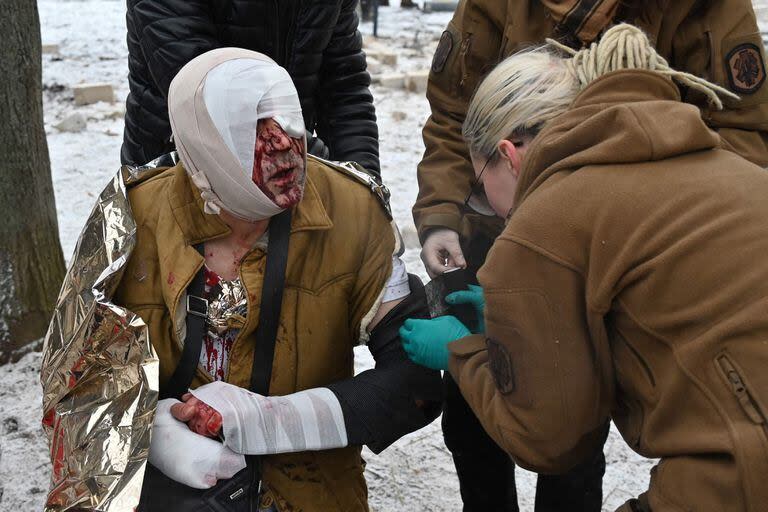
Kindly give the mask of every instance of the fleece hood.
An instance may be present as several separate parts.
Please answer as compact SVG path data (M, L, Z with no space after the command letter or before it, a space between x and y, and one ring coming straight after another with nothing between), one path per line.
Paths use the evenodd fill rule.
M579 94L568 111L548 123L532 142L524 161L515 197L515 210L539 186L556 172L595 165L627 164L661 160L692 152L715 148L721 145L720 137L706 126L697 107L682 102L678 89L671 80L651 71L639 70L623 70L607 74L596 80Z

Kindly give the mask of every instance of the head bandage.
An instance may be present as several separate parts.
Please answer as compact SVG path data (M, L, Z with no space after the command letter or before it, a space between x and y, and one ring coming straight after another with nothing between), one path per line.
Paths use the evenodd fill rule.
M232 48L223 48L208 52L194 59L182 68L171 83L168 99L170 121L180 159L204 200L206 213L217 214L223 209L240 218L247 220L261 220L274 216L282 210L258 188L252 179L258 120L272 118L292 137L304 137L305 131L298 95L289 74L265 55L247 50Z

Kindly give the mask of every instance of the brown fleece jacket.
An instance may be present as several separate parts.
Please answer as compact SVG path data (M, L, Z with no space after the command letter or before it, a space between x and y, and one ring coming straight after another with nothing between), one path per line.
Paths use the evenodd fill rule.
M652 510L764 510L768 503L768 371L768 237L768 172L722 147L719 136L707 127L696 108L681 102L678 90L668 79L647 71L621 71L599 78L579 95L569 111L548 124L534 140L525 157L513 213L478 276L486 294L486 336L475 336L452 343L451 372L487 431L520 465L542 473L566 470L597 447L597 431L610 414L630 447L645 456L662 458L653 473L647 502Z
M764 51L751 0L621 0L461 0L440 41L432 63L427 94L432 113L422 130L426 151L418 167L419 193L413 209L414 220L422 241L431 229L449 228L468 238L485 231L491 240L497 236L503 226L494 219L472 212L463 205L474 178L467 147L461 135L461 127L471 98L482 78L504 58L533 45L544 44L544 38L575 34L588 43L610 18L635 24L646 32L657 50L676 69L688 72L724 86L741 96L741 101L726 100L726 109L719 111L709 107L704 96L693 89L684 89L684 100L699 107L708 126L718 131L723 146L762 166L768 165L768 87L766 80ZM743 77L750 85L738 80L737 63L752 61ZM738 57L744 51L746 59ZM467 257L475 257L468 250Z

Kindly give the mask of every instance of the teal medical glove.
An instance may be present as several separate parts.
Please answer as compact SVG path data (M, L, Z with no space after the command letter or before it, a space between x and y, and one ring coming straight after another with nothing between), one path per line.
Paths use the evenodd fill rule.
M477 315L477 320L476 327L472 332L476 334L485 332L484 312L485 304L483 289L481 286L473 285L469 285L467 290L456 291L446 296L445 301L449 304L468 304L474 307Z
M414 319L409 319L405 321L399 332L404 348L410 359L417 364L436 370L448 370L449 352L447 348L448 343L472 334L463 323L453 316L442 316L430 320Z

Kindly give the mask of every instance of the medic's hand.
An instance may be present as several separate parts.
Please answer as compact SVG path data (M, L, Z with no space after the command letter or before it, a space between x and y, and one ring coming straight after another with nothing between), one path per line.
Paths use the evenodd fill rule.
M405 321L399 332L404 349L412 361L420 365L436 370L448 370L449 351L446 344L472 334L467 327L454 316L442 316L430 320L410 319Z
M477 315L477 320L476 327L473 331L474 334L485 333L484 311L485 303L483 288L477 285L468 285L468 290L460 290L447 295L444 300L449 304L468 304L474 307Z
M222 423L222 417L220 413L200 400L196 398L190 393L186 393L182 398L183 403L176 403L171 408L171 412L174 418L187 424L192 431L200 435L211 437L216 437L220 434Z
M188 486L199 489L211 488L221 479L229 479L246 466L245 457L232 451L219 442L197 434L188 428L188 426L172 417L171 408L175 405L184 405L174 399L165 399L158 402L152 431L149 458L149 462L169 478Z
M436 229L429 232L422 247L421 258L430 277L433 278L451 268L466 268L466 262L459 243L459 235L455 231L448 229Z

